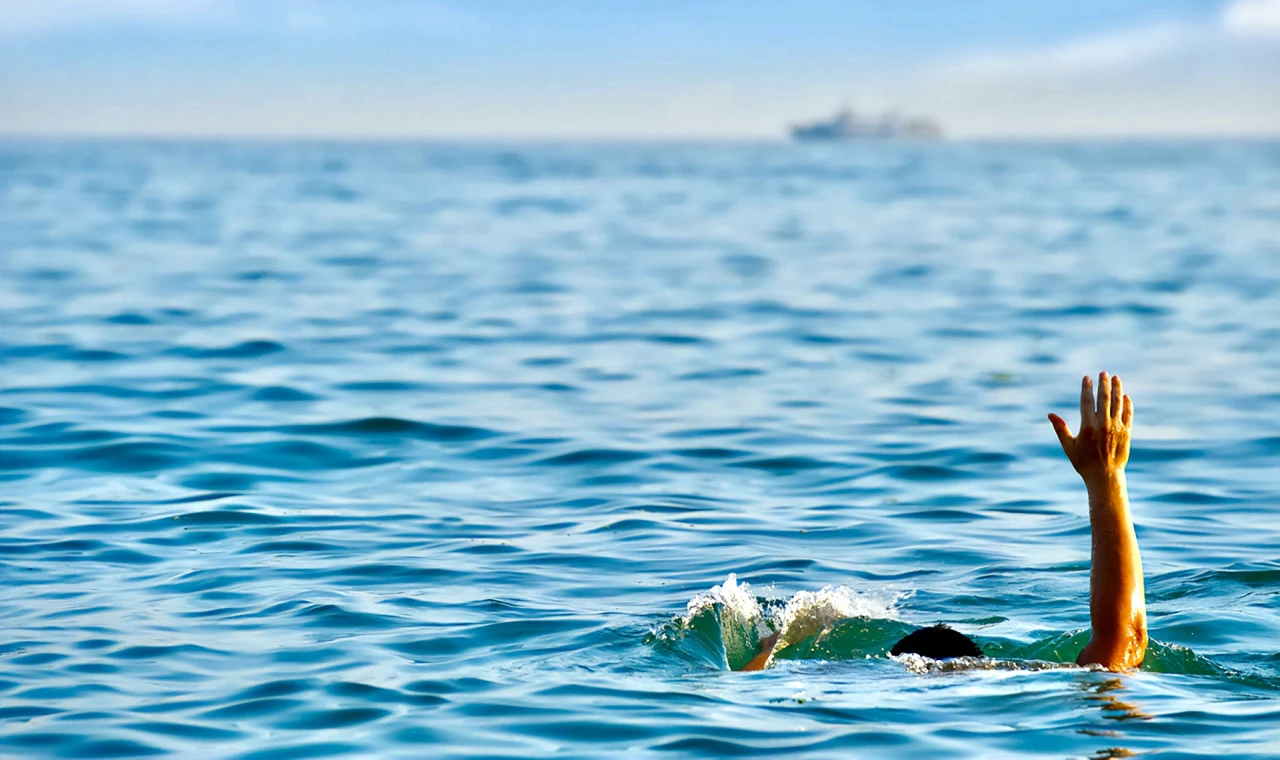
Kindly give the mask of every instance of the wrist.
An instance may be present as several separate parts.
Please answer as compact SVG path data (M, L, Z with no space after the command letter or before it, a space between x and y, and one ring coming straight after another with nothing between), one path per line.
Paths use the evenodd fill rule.
M1101 472L1087 476L1082 476L1088 492L1108 492L1118 489L1124 490L1126 486L1125 471L1121 468L1110 468Z

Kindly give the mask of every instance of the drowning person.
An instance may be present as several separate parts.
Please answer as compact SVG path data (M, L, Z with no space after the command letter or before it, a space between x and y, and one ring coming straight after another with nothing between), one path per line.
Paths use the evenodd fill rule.
M1091 638L1075 662L1080 665L1099 665L1114 672L1140 667L1148 645L1142 565L1128 502L1125 467L1129 457L1133 405L1129 396L1123 394L1121 379L1101 372L1095 401L1092 378L1083 377L1080 402L1081 422L1079 435L1073 436L1066 422L1054 413L1047 415L1066 455L1087 487L1092 540L1089 603L1091 623ZM891 655L913 653L939 660L965 656L982 657L981 649L970 638L946 626L940 625L912 632L894 645ZM762 640L760 652L742 670L762 670L770 661L779 637L777 633Z

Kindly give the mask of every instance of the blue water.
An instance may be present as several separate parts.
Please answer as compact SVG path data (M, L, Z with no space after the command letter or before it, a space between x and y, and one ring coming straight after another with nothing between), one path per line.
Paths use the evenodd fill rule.
M1274 757L1280 750L1280 143L847 145L518 145L93 143L13 142L0 145L0 757L237 758L515 756L1047 756ZM1080 375L1119 372L1137 406L1129 481L1145 566L1153 649L1145 672L1117 675L1065 666L1086 637L1089 530L1084 492L1043 417L1054 410L1074 421ZM900 632L942 620L974 636L995 656L988 668L937 670L884 655ZM771 615L804 601L827 617L769 671L728 671L754 644L753 604Z

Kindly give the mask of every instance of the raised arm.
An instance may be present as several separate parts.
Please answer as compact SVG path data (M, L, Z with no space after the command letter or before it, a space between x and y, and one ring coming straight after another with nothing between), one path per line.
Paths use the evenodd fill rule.
M1141 560L1129 508L1124 468L1128 460L1133 407L1131 399L1123 393L1120 379L1103 372L1099 377L1096 407L1091 377L1083 378L1081 393L1081 430L1073 437L1065 421L1053 413L1048 416L1065 452L1088 490L1092 543L1090 590L1091 640L1077 659L1078 664L1099 664L1113 671L1141 666L1148 642L1146 626L1145 597Z

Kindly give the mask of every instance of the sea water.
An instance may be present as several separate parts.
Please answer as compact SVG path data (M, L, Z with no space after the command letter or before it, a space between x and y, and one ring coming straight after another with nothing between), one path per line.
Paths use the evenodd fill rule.
M0 757L159 756L216 758L545 756L1118 757L1280 756L1280 144L1266 142L941 144L376 144L27 141L0 145ZM1070 666L1088 634L1089 529L1085 493L1044 416L1054 410L1075 425L1081 375L1119 372L1137 407L1129 485L1145 569L1152 646L1144 671L1117 675ZM900 634L940 621L975 637L989 659L940 663L886 654ZM785 643L765 672L733 673L773 629Z

